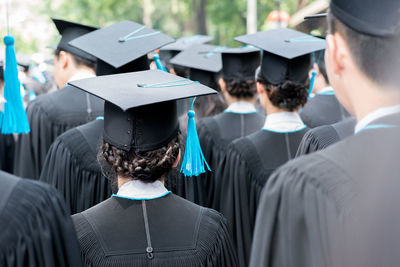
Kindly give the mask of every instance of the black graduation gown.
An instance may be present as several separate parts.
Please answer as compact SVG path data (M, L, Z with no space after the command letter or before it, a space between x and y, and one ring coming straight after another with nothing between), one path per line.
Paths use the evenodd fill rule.
M48 185L34 181L18 178L4 172L0 172L0 266L5 267L52 267L57 266L59 267L82 266L81 257L77 238L72 221L58 192L53 188Z
M237 266L237 260L230 236L227 231L225 220L219 213L199 206L172 194L151 200L134 200L123 198L113 197L81 213L72 216L79 239L84 260L86 266L108 267L119 266L179 266L226 267ZM143 204L146 208L149 234L147 238ZM153 259L146 251L147 246L153 248Z
M231 229L237 249L240 266L248 266L250 254L251 244L259 199L262 189L268 178L274 170L294 157L301 139L308 129L306 128L298 131L286 133L279 133L265 130L261 130L246 137L236 140L228 147L226 155L219 168L216 176L219 180L220 187L215 190L220 193L216 197L220 211L228 219L228 225Z
M342 120L350 116L349 114L339 102L334 94L330 95L322 94L316 94L313 98L309 99L307 103L302 110L300 114L302 120L308 127L313 128L324 125L333 124Z
M97 204L111 196L111 187L110 182L103 174L102 169L97 160L97 155L104 123L103 120L95 120L91 122L69 130L55 139L47 155L40 178L41 181L51 184L64 196L67 206L73 214L83 211Z
M0 170L7 171L5 172L12 173L13 171L13 162L14 158L15 142L13 135L11 134L3 135L5 134L0 134Z
M296 157L303 155L312 153L316 151L321 150L349 136L354 134L354 128L357 121L352 117L331 125L318 126L320 127L309 130L304 136L300 144L299 148L297 152Z
M397 180L400 172L400 165L398 161L400 154L400 144L397 139L400 134L400 114L395 117L391 116L377 120L373 124L383 124L387 123L397 125L397 128L385 128L365 130L354 136L349 137L323 150L296 159L286 164L275 172L269 179L262 193L258 209L250 263L250 267L301 266L313 267L336 266L346 265L332 265L333 260L339 260L336 256L337 250L345 244L336 238L346 233L346 225L353 212L354 204L363 191L371 185L371 180L376 185L383 181ZM370 214L375 211L370 209Z
M219 162L224 158L227 146L235 139L244 137L256 131L261 129L265 121L265 117L257 113L241 114L229 112L224 112L215 116L202 119L197 124L197 130L202 150L205 158L210 167L211 171L196 177L185 177L178 173L178 169L172 170L169 176L177 176L180 178L175 182L176 186L175 192L179 195L195 203L205 207L215 208L214 203L214 194L218 194L215 190L215 184L219 182L214 179Z
M66 87L54 92L40 96L34 101L29 104L27 108L27 114L31 130L29 134L20 135L16 147L16 152L14 164L14 174L26 178L39 179L41 170L48 151L55 138L67 130L90 121L103 114L103 108L104 104L103 100L88 94L76 88L67 85Z

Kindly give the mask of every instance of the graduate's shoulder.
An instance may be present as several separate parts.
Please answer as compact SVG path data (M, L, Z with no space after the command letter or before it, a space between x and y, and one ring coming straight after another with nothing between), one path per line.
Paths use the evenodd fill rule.
M1 173L1 178L10 181L14 184L9 192L7 192L8 197L3 203L2 215L0 219L0 223L3 233L25 232L27 235L31 229L31 225L35 225L38 223L53 223L51 218L59 216L66 217L68 216L65 209L65 206L60 195L55 188L47 184L37 181L26 179L18 178L9 174Z
M282 166L272 174L268 182L268 186L277 185L282 188L287 188L284 191L290 194L291 190L297 190L305 186L309 186L317 193L322 194L333 200L339 205L345 205L348 199L355 196L357 184L354 178L343 163L343 159L347 155L343 155L351 145L351 140L346 139L331 146L322 151L302 156L291 161Z

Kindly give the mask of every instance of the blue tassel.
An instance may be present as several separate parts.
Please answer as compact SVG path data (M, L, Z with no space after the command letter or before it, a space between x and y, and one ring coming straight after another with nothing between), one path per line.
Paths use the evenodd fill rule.
M162 61L160 59L159 54L158 52L154 52L153 57L154 60L156 64L157 68L157 69L161 70L165 72L169 72L167 70L162 63Z
M206 172L205 166L209 171L211 171L203 155L198 136L196 128L195 119L195 113L193 110L193 104L196 99L195 97L191 104L191 108L188 115L187 138L185 152L183 160L180 171L186 176L197 176L202 173Z
M26 133L30 132L29 124L23 105L20 89L20 83L18 79L18 74L17 65L14 47L14 38L8 35L4 37L4 42L6 46L5 63L4 77L5 81L4 92L4 98L6 99L6 103L4 105L4 116L1 123L1 131L3 134L22 133Z
M310 85L308 95L309 98L311 94L314 86L315 80L316 74L317 76L317 71L315 70L312 71L312 76L310 80Z

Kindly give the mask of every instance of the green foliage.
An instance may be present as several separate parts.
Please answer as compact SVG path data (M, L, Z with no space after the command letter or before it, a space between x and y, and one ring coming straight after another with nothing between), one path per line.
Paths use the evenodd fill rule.
M158 29L174 37L186 36L196 34L194 24L197 23L194 19L195 11L193 7L193 0L61 0L57 1L51 0L43 0L43 4L40 10L40 14L47 14L52 17L62 18L86 24L102 27L126 19L135 21L141 23L145 20L144 8L150 11L150 18L151 27ZM206 25L208 30L208 34L214 36L214 43L229 46L238 46L241 45L232 39L236 36L241 35L246 33L246 16L247 0L206 0ZM275 0L258 0L258 29L262 30L268 15L271 11L275 9ZM281 9L293 14L297 9L301 0L282 0ZM308 3L315 0L306 0Z

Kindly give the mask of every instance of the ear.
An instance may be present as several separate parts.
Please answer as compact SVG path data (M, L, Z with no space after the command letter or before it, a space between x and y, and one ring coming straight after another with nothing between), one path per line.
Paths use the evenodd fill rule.
M66 69L70 63L70 58L68 54L64 51L60 51L58 59L60 66L62 69Z
M338 33L336 33L332 35L328 35L326 39L327 41L327 47L325 55L325 57L328 57L327 61L329 61L331 70L331 72L337 75L341 75L341 74L343 70L346 65L345 62L348 58L350 56L349 49L345 41L342 36Z
M265 88L265 87L262 83L258 82L256 83L257 87L257 93L260 95L262 95L266 93Z
M221 78L223 77L219 78L219 83L222 94L223 92L224 94L227 90L226 89L226 84L223 78Z
M178 166L181 156L181 150L179 150L179 153L175 161L172 166L172 168L176 168Z

